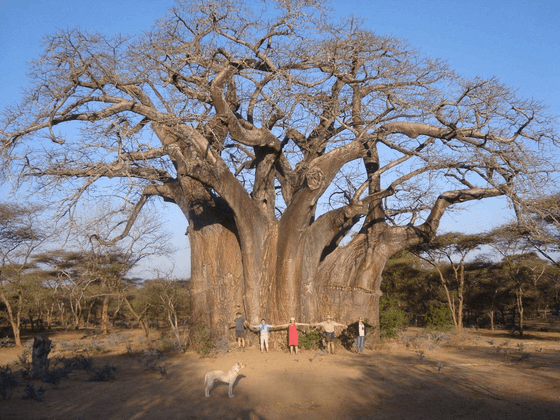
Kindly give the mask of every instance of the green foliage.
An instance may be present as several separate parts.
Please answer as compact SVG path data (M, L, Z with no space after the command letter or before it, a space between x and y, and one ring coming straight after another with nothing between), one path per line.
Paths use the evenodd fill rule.
M305 334L301 334L299 338L299 346L304 349L308 350L313 349L320 349L322 341L322 336L320 332L314 329Z
M448 307L441 306L443 307L430 306L427 314L426 315L426 328L429 330L447 331L451 329L453 324L452 315Z
M191 329L190 334L190 344L191 348L195 350L199 354L203 357L208 356L214 348L211 332L207 326L203 325L196 325Z
M405 311L399 308L398 303L396 298L390 298L384 295L380 299L380 312L379 316L380 324L380 332L381 338L395 338L397 335L397 330L407 325L408 319Z
M171 333L167 333L162 335L162 337L155 343L156 350L165 353L169 352L178 351L183 352L182 344L178 343L176 337L175 339Z

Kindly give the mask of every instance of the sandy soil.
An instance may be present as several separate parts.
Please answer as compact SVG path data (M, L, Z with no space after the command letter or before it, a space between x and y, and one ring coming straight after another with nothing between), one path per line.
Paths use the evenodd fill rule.
M505 332L478 331L448 341L432 351L425 345L405 345L395 342L385 343L363 355L357 355L338 347L336 355L324 355L314 351L301 351L297 356L278 350L262 354L254 347L242 352L235 350L215 358L201 358L196 353L170 354L158 365L166 367L167 375L146 371L141 362L141 348L134 340L134 355L127 354L124 345L102 353L90 353L97 369L107 364L118 367L115 382L88 382L90 374L76 370L56 388L35 381L35 388L45 387L45 397L42 403L22 399L23 386L18 387L9 399L0 401L0 419L7 419L343 419L560 419L560 333L529 332L523 340L513 338ZM229 370L237 360L247 364L234 389L235 398L228 398L226 385L215 385L209 398L204 397L203 377L206 372L213 369ZM0 348L0 365L15 361L21 350ZM81 340L74 332L50 335L54 343L60 340ZM410 329L406 333L413 338L420 334L420 330ZM52 355L72 356L58 351Z

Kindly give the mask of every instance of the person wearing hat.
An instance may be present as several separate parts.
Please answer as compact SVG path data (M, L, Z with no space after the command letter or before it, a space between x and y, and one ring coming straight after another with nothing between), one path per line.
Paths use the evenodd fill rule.
M334 346L335 331L335 327L338 326L343 327L345 330L347 327L347 325L333 321L332 317L327 315L327 320L316 324L313 324L314 326L323 328L327 344L327 352L333 354L334 354L335 344Z

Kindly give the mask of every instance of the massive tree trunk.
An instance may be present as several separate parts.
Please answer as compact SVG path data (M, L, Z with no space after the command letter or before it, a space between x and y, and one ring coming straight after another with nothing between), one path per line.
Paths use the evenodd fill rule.
M254 230L262 235L260 252L245 251L234 224L228 221L229 208L220 199L205 200L191 198L187 201L183 195L174 198L180 205L189 221L188 235L190 239L192 256L191 280L192 286L192 307L195 321L207 324L215 331L221 332L232 320L238 310L252 323L257 324L262 317L273 323L285 323L292 315L302 322L317 322L330 314L342 322L354 321L360 316L367 318L372 325L377 326L382 272L388 258L400 249L420 241L425 228L406 228L388 227L382 218L366 223L359 234L345 246L338 246L345 230L344 224L353 225L358 207L363 210L361 205L315 221L309 216L293 215L287 210L278 224L271 222L263 228L256 219ZM245 275L244 265L255 267L259 274L258 281L249 284ZM196 191L196 181L190 181L189 195ZM306 221L298 226L297 222L302 219Z

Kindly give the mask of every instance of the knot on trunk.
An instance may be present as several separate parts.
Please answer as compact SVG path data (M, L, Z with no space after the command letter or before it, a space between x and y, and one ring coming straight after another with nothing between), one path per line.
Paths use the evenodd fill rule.
M324 179L324 175L322 171L318 168L311 168L306 175L306 182L309 189L313 191L318 189L323 185Z

